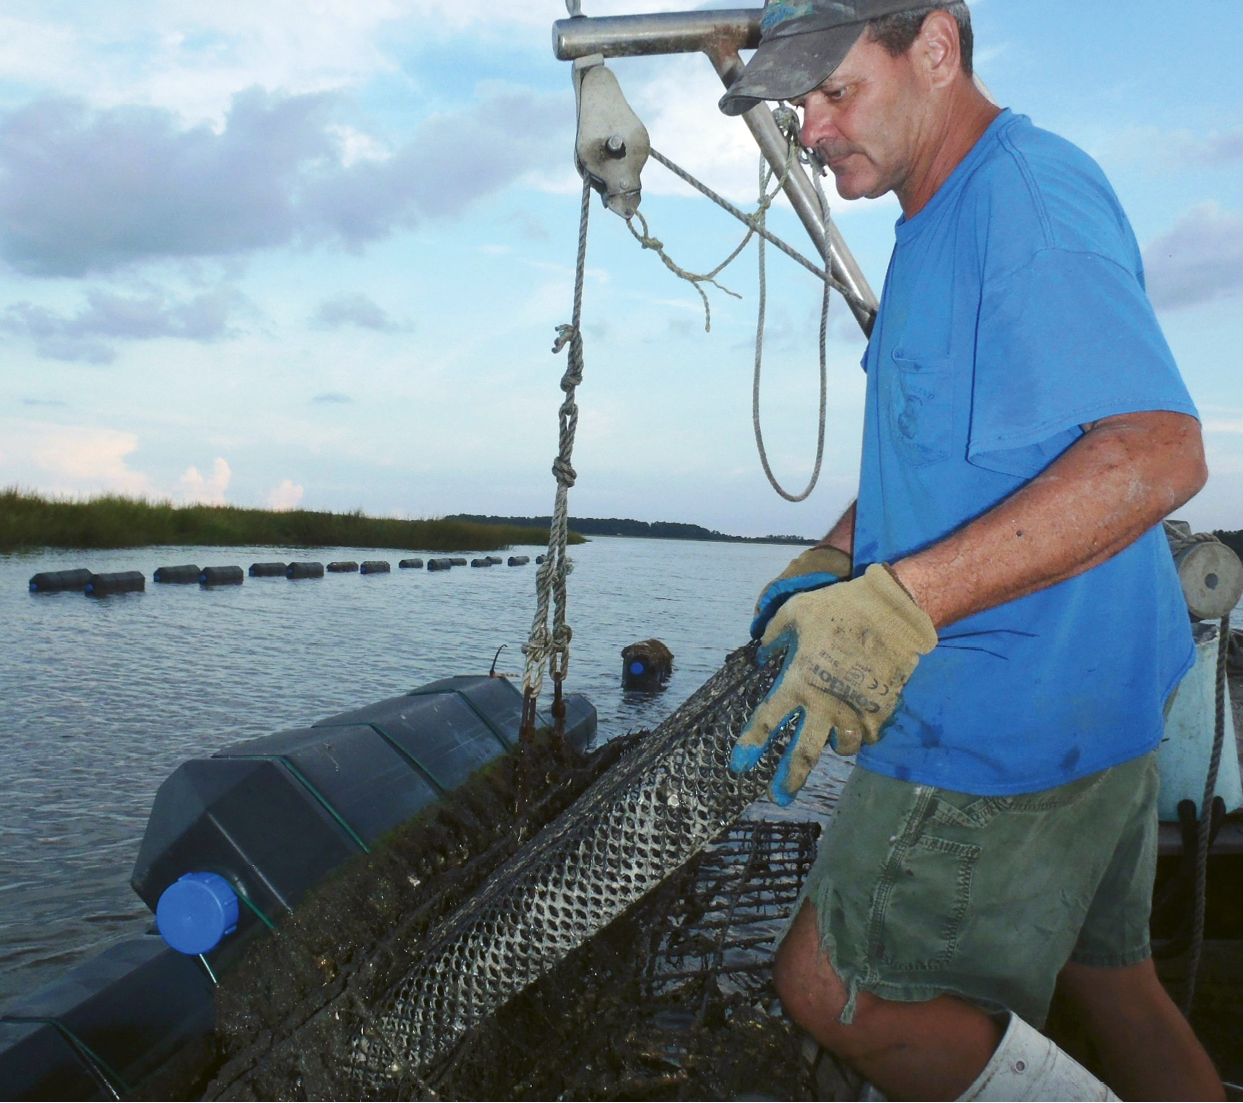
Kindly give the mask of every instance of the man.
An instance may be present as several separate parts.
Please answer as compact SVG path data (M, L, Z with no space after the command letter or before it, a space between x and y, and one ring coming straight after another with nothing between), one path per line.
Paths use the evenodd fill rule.
M1188 620L1159 521L1198 492L1206 477L1198 420L1144 292L1139 248L1117 200L1096 164L1072 145L993 105L973 84L966 5L888 0L769 0L759 49L721 102L734 115L762 100L787 100L803 110L801 141L825 163L844 199L895 193L904 213L864 365L868 376L859 498L819 547L803 554L761 594L753 627L769 654L786 651L782 675L739 739L732 766L748 770L786 717L797 730L772 786L776 800L790 802L829 739L841 754L862 749L775 965L778 990L792 1018L891 1098L1107 1098L1103 1085L1039 1034L1056 986L1087 1028L1111 1085L1126 1098L1222 1098L1222 1085L1195 1037L1157 982L1146 928L1155 865L1156 749L1164 704L1193 660Z

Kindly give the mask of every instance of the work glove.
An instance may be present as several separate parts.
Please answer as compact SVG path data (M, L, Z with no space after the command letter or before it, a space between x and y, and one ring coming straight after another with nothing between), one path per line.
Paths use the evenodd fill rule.
M780 763L771 785L773 801L784 806L792 803L828 741L839 755L856 754L862 744L877 742L921 656L935 648L938 639L933 622L885 565L873 563L861 577L793 596L775 613L764 634L757 659L764 664L785 648L786 657L778 678L735 743L729 768L743 774L758 762L775 730L787 719L795 720L794 736Z
M852 561L848 554L834 547L818 546L806 550L789 563L783 572L764 587L755 606L755 615L750 627L752 639L760 639L773 615L788 599L796 594L818 589L851 577Z

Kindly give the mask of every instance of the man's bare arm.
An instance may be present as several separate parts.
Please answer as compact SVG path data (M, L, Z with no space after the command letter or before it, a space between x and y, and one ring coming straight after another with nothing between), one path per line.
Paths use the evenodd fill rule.
M1199 422L1187 415L1162 410L1112 416L1086 427L1086 433L1042 473L1003 502L942 541L891 565L902 583L939 628L1082 573L1116 554L1199 491L1207 477Z
M847 509L818 546L823 547L832 547L842 551L849 555L853 555L854 529L856 505L853 501Z

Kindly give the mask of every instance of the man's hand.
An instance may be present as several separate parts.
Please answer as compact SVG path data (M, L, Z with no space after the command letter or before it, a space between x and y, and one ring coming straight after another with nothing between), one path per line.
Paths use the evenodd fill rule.
M787 657L775 685L757 709L735 745L730 765L734 773L743 773L758 762L774 730L790 717L797 717L796 731L772 781L772 797L779 805L791 804L819 757L827 740L840 755L855 754L863 743L875 743L895 709L901 693L920 659L938 644L933 623L885 565L873 564L861 577L794 596L775 613L764 634L759 659L764 663L784 647Z
M783 572L764 587L755 606L755 615L750 627L751 638L760 639L773 615L794 595L818 589L851 577L852 569L851 556L836 547L820 545L806 550L789 563Z

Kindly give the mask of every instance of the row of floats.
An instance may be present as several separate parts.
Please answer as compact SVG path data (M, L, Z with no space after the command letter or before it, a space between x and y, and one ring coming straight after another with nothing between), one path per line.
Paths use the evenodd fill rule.
M38 593L80 591L93 596L145 591L146 577L141 571L95 573L85 568L37 573L29 581L29 591ZM291 579L312 579L324 577L325 573L385 574L391 572L391 564L388 560L348 561L322 563L313 561L277 562L255 562L249 568L249 577L285 577ZM199 584L204 586L241 585L247 574L237 565L200 567L192 564L157 567L152 576L154 582L166 584ZM465 557L411 558L399 560L400 569L425 569L429 571L447 571L457 566L484 568L506 563L510 568L530 564L530 557L522 555L503 557L489 555L469 560ZM537 564L543 563L545 556L539 555L534 559Z

